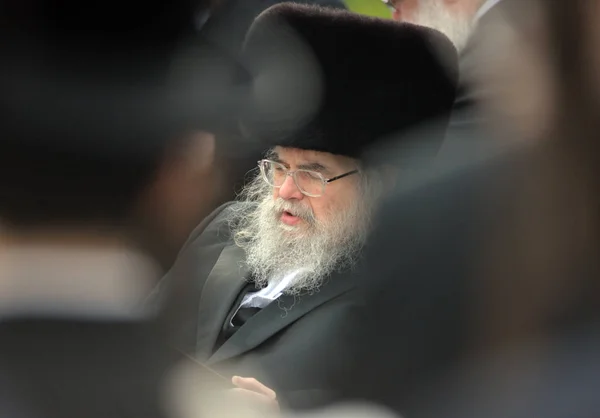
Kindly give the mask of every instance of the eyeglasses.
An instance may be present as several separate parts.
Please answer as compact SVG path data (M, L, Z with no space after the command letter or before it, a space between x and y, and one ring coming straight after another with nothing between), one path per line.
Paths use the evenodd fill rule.
M382 0L382 1L392 12L396 12L397 11L397 7L396 5L398 1L399 0Z
M265 159L258 162L263 179L270 185L276 188L280 188L283 184L288 176L292 177L296 186L305 195L311 197L319 197L323 195L327 184L345 177L359 172L358 169L353 170L329 179L324 178L322 174L316 171L301 169L293 171L288 170L283 164Z

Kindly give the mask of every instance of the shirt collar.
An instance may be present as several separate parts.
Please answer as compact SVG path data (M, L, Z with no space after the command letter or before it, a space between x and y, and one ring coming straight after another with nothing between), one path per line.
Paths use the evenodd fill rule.
M480 19L495 6L502 0L486 0L478 10L474 17L474 21L476 21L476 22Z

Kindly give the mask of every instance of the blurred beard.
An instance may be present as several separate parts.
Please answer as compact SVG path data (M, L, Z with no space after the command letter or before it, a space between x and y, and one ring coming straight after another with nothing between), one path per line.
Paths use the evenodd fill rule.
M336 271L352 268L357 262L369 230L371 213L374 205L361 198L353 200L352 206L326 215L323 221L316 219L310 207L301 201L288 201L281 199L274 200L272 187L267 184L258 176L246 188L243 193L252 205L237 205L239 209L234 210L232 230L235 243L246 251L246 262L253 276L255 283L260 287L279 282L287 275L294 272L298 273L284 291L285 294L297 295L316 291L330 274ZM283 223L280 218L284 210L303 220L298 225L290 226Z
M418 5L415 15L409 22L415 24L432 28L441 32L447 36L453 43L458 51L462 51L465 47L472 32L474 24L472 17L465 14L461 14L451 13L441 1L433 0L421 0Z

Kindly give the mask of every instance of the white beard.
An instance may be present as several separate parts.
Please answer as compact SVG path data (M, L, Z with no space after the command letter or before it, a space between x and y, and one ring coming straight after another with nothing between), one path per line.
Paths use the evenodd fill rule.
M353 199L352 206L340 211L328 214L326 222L316 221L310 207L299 201L273 200L272 187L267 185L259 175L244 189L245 200L255 203L236 205L230 221L235 242L246 251L246 262L257 285L261 287L270 284L276 284L287 274L301 270L287 286L283 293L295 295L316 291L333 271L352 268L357 261L369 230L370 220L374 205L366 196L362 199ZM299 227L284 225L280 219L283 211L288 211L304 220Z
M472 17L467 14L458 15L449 11L442 1L438 0L421 0L418 5L415 15L409 22L415 24L432 28L441 32L447 36L453 43L459 52L463 50L472 32L474 24Z

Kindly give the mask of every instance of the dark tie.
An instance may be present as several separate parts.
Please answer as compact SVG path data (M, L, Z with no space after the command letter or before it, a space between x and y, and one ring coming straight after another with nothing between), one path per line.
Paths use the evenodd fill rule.
M254 283L248 283L242 290L239 295L226 318L215 347L215 351L243 326L249 319L261 310L261 308L248 307L240 307L245 295L256 292L257 290Z

